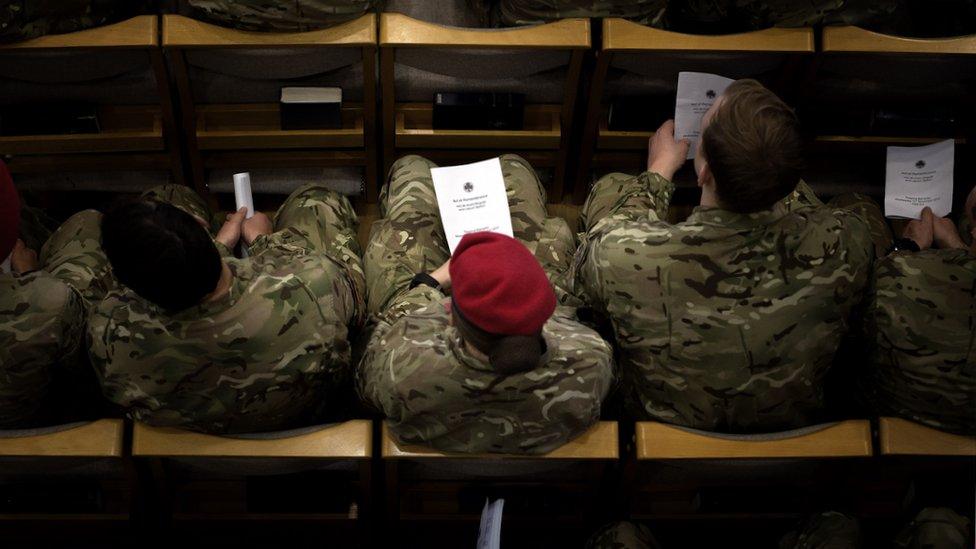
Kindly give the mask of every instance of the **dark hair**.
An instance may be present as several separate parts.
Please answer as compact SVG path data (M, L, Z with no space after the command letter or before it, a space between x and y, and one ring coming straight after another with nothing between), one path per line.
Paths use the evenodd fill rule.
M490 365L501 374L510 375L537 367L546 351L546 345L541 333L527 336L523 335L504 335L492 334L481 329L465 318L456 305L452 301L454 324L464 341L470 343L477 349L488 356Z
M717 196L723 208L740 213L750 213L768 208L794 190L798 182L803 165L802 156L802 140L798 120L793 110L773 93L753 79L743 79L735 82L725 89L723 101L717 108L702 134L702 149L715 181Z
M215 289L221 275L222 261L208 231L201 226L194 217L170 204L147 200L140 200L120 205L105 215L102 222L102 245L117 279L142 297L170 312L178 312L200 302L202 298Z

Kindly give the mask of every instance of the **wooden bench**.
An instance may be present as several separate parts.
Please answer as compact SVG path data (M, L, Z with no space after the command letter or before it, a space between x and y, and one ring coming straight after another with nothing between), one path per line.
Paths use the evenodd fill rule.
M936 430L914 422L899 418L889 417L881 417L879 421L879 446L881 455L890 456L945 456L976 457L976 438L957 435Z

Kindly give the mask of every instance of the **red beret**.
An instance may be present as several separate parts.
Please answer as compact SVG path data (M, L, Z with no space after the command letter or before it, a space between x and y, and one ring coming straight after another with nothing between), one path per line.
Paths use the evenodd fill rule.
M454 304L468 321L486 332L497 335L533 335L538 333L555 310L556 296L544 271L535 256L518 240L498 233L480 232L465 235L455 250L450 263L451 291Z
M0 263L7 258L13 250L19 235L20 215L20 204L19 197L6 164L0 159Z

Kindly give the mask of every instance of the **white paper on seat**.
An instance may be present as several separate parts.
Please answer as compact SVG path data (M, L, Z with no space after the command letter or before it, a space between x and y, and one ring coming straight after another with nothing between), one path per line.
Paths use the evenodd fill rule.
M694 158L700 133L702 117L734 80L713 74L692 72L679 72L675 113L675 140L687 139L690 143L687 159Z
M511 216L499 157L489 160L458 166L434 168L430 171L437 199L441 219L450 250L452 254L463 236L469 233L487 231L513 236Z
M498 499L491 503L487 498L481 517L477 549L500 549L500 541L504 499Z
M936 216L943 217L949 214L952 208L954 157L955 145L954 140L950 139L930 145L915 147L887 147L886 181L885 190L885 216L895 218L909 218L920 219L922 208L929 206Z

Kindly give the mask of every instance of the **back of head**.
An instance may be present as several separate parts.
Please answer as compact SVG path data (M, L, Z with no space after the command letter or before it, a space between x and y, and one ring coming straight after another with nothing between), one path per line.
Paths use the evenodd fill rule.
M545 351L541 331L556 308L556 296L543 269L532 253L520 242L510 237L494 233L483 232L466 235L460 242L451 259L450 270L455 323L465 341L487 355L491 364L499 373L510 374L536 367Z
M799 180L802 163L802 140L798 120L793 110L773 93L753 79L737 80L725 90L722 102L717 108L702 133L702 150L715 182L716 193L723 208L740 213L750 213L768 208L794 190Z
M208 294L213 292L219 280L222 268L221 258L208 232L189 214L169 204L141 199L118 206L104 216L102 223L102 244L117 279L145 299L172 313L180 311L200 302Z

